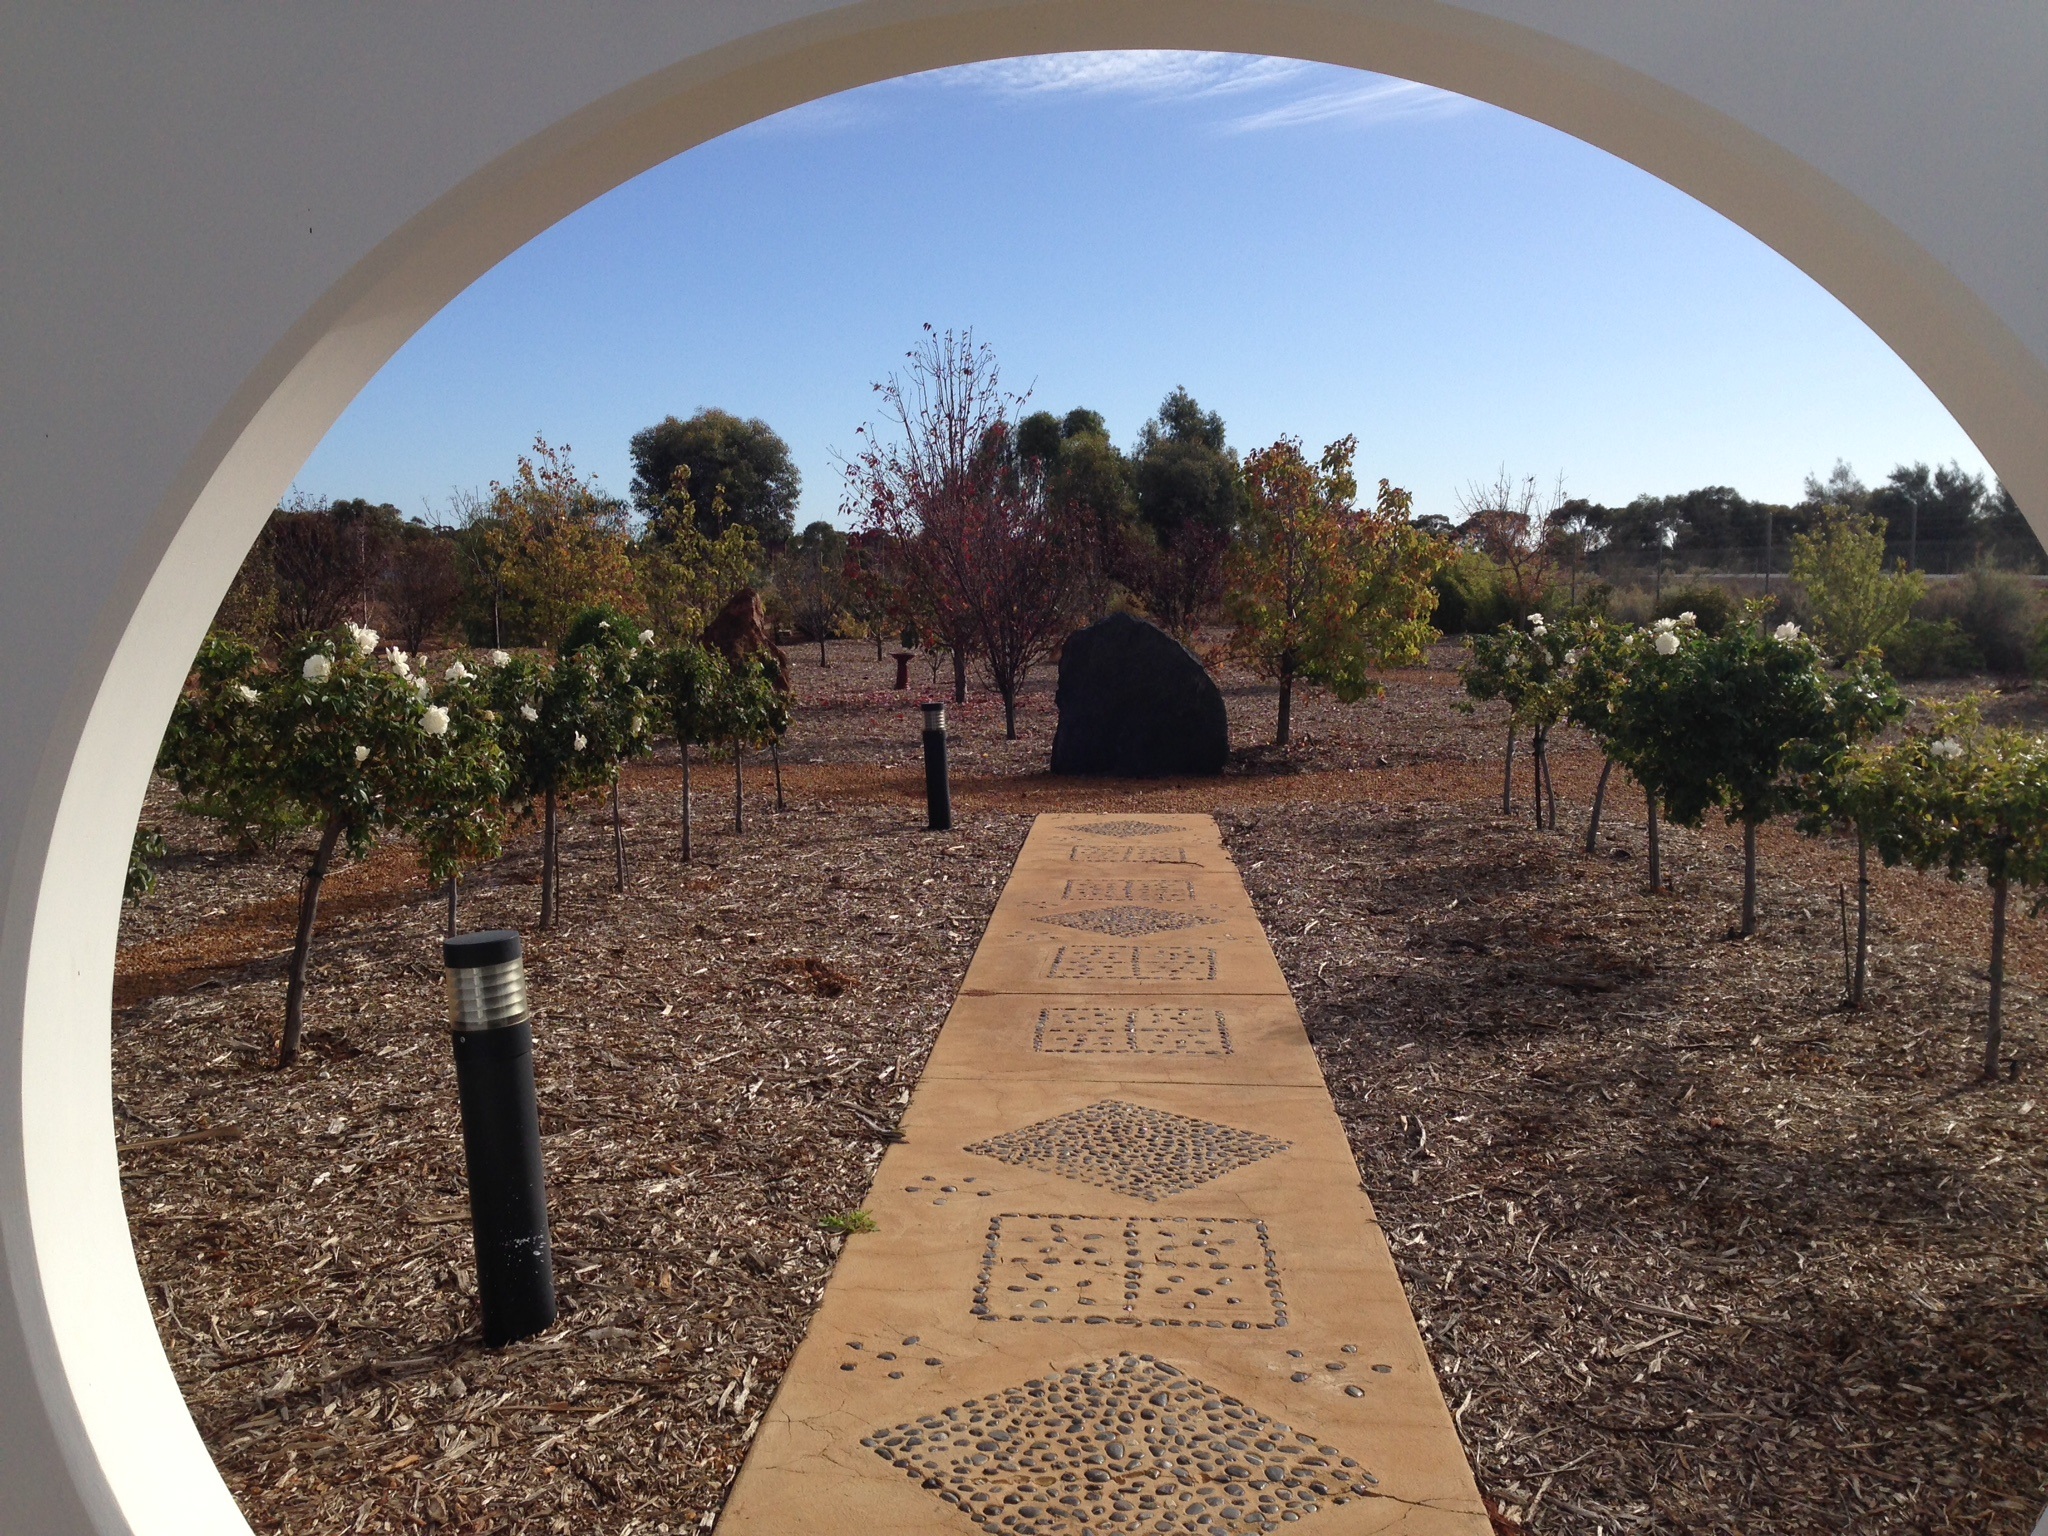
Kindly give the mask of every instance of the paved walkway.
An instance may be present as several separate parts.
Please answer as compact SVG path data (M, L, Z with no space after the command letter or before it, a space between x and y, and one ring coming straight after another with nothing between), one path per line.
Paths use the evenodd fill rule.
M1487 1533L1473 1480L1297 1011L1242 884L1209 817L1039 816L998 905L868 1202L879 1231L849 1238L814 1324L761 1428L718 1529L727 1536L922 1536L1231 1533Z

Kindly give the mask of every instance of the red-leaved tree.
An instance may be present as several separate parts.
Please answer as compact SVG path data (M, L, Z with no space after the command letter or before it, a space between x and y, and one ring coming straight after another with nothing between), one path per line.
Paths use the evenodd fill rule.
M887 544L903 594L921 624L954 647L957 683L968 648L981 658L1005 706L1006 736L1016 737L1016 697L1031 667L1047 659L1069 629L1080 567L1049 501L1042 462L1018 453L1016 428L1025 399L1002 391L992 348L974 343L971 332L937 332L927 324L923 341L907 355L907 370L874 387L882 399L882 424L861 431L865 446L847 468L846 509L858 526Z

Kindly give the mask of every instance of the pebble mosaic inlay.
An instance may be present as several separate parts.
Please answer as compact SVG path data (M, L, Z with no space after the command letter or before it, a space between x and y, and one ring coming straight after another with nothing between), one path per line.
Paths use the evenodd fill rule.
M1005 1213L992 1218L972 1309L976 1316L1007 1321L1249 1330L1286 1327L1286 1300L1264 1222L1253 1219L1134 1215L1112 1217Z
M1049 1007L1041 1011L1034 1035L1034 1051L1051 1054L1122 1054L1226 1056L1234 1053L1224 1013L1211 1008L1159 1006L1137 1007Z
M1155 1356L1125 1353L988 1395L869 1435L861 1443L992 1534L1017 1536L1220 1536L1224 1533L1274 1533L1310 1514L1372 1493L1378 1480L1335 1447L1280 1423Z
M1157 836L1179 831L1179 827L1140 820L1126 819L1084 824L1074 827L1075 831L1095 836L1121 839L1125 838Z
M1048 979L1166 981L1215 981L1217 972L1217 953L1215 948L1196 946L1100 945L1065 944L1054 952L1046 973Z
M1193 881L1181 879L1143 879L1131 880L1082 878L1065 881L1062 900L1070 902L1137 902L1154 903L1196 900Z
M1034 919L1039 923L1059 925L1073 930L1119 936L1137 936L1212 924L1217 920L1191 912L1137 905L1119 905L1043 916Z
M1290 1143L1245 1130L1109 1099L970 1145L964 1150L1018 1166L1031 1167L1152 1202L1199 1186L1287 1149Z
M1092 863L1133 862L1183 864L1195 862L1187 858L1185 849L1178 847L1148 847L1136 845L1096 845L1074 844L1070 850L1070 861Z

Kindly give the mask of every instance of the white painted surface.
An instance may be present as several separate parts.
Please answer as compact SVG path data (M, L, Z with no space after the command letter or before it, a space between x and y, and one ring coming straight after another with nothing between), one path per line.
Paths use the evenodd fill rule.
M1913 0L1489 0L1457 8L1434 0L1015 0L1011 2L528 0L123 6L9 0L0 11L0 1255L0 1529L12 1535L245 1530L205 1455L162 1357L127 1239L109 1119L108 1009L122 867L156 743L187 660L269 507L354 392L434 310L531 235L634 174L717 133L806 99L909 71L997 56L1083 48L1184 47L1284 54L1400 74L1526 113L1634 161L1718 209L1803 267L1872 325L1933 388L2037 522L2048 512L2048 9L2028 0L1933 7Z

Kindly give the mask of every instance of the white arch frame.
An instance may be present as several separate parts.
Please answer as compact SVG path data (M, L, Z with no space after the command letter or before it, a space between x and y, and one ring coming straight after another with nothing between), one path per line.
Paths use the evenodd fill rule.
M1796 6L1760 0L1470 0L724 0L664 9L616 0L444 0L433 8L261 6L109 11L11 0L0 27L0 659L0 1527L25 1536L246 1531L202 1446L160 1350L127 1235L110 1123L108 1011L123 862L164 718L197 640L267 511L351 397L423 322L505 254L604 191L716 134L815 97L917 70L1020 54L1121 47L1192 48L1294 56L1399 75L1503 106L1614 152L1707 203L1790 258L1864 319L1942 399L2043 530L2048 504L2048 71L2048 12L2024 0L1935 9L1906 0Z

